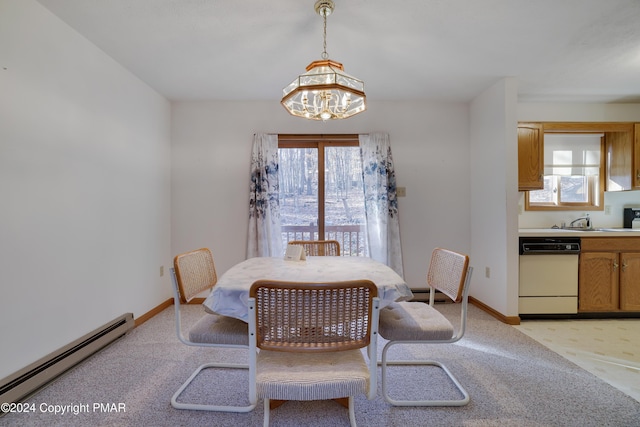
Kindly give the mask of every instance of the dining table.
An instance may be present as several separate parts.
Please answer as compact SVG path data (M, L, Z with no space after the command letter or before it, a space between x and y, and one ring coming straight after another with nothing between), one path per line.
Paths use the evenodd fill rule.
M332 282L367 279L376 284L381 308L395 301L406 301L414 298L411 290L403 278L388 266L369 257L351 256L307 256L305 260L293 261L278 257L253 257L234 265L218 278L217 282L203 304L206 311L239 319L248 322L248 309L249 291L253 283L258 280L269 280L299 282Z

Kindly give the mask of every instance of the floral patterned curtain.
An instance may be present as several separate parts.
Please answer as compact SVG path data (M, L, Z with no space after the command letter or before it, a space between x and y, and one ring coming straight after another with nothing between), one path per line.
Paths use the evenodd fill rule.
M279 200L278 163L278 136L274 134L255 134L254 138L251 161L250 180L249 215L247 258L255 257L282 256L283 252L280 218Z
M403 276L402 251L401 250L395 173L390 144L389 135L384 133L359 134L359 143L362 157L367 235L370 257L389 266L401 276Z

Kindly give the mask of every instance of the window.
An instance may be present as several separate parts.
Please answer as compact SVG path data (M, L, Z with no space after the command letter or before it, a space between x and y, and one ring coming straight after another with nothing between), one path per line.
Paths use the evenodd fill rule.
M332 239L340 241L342 255L355 255L368 256L365 236L365 216L361 157L357 135L304 136L288 135L280 135L278 145L280 214L284 246L290 240L315 240Z
M592 134L574 133L570 134L552 133L544 133L544 186L543 190L529 191L525 200L526 210L547 210L551 209L572 210L601 210L604 190L604 133Z

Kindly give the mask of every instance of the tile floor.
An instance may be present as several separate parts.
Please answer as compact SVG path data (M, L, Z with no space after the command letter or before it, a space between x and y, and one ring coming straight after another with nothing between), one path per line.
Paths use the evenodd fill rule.
M640 402L640 319L599 319L595 320L525 320L515 327L522 332L586 370L592 373Z

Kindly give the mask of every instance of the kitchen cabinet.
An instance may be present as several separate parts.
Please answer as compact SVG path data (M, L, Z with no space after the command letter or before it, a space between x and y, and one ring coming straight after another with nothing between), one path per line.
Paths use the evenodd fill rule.
M633 155L634 136L632 131L628 132L609 132L605 133L605 138L606 144L605 148L606 156L606 191L618 191L631 190L633 185Z
M544 165L543 155L544 153L544 136L543 125L540 123L518 123L518 185L519 191L544 189L543 171Z
M620 253L620 309L627 311L640 311L640 253Z
M630 237L628 238L583 238L581 242L582 248L579 263L579 312L601 312L640 311L640 238Z
M640 123L618 122L604 122L600 123L580 122L546 122L542 123L518 123L518 169L519 191L544 189L544 133L603 133L605 137L605 154L606 162L605 171L606 175L605 186L606 191L640 190Z
M605 132L607 161L606 170L607 175L606 186L606 191L619 191L640 189L640 123L630 124L629 131L615 132Z
M602 252L596 252L590 253L584 252L580 254L579 273L579 300L578 302L579 312L610 311L617 311L619 306L619 294L618 253Z

